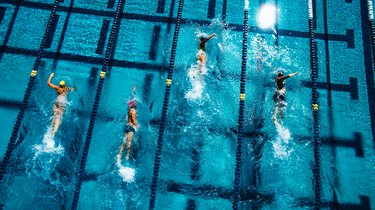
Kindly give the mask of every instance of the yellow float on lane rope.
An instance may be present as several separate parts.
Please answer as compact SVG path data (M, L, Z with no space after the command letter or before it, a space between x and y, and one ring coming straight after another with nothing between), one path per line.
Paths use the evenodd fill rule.
M245 94L240 94L240 99L242 102L245 98Z
M102 79L106 78L105 77L106 72L102 71L101 70L100 77Z
M319 107L318 104L312 104L312 107L314 111L318 111Z
M31 77L35 77L37 74L37 70L32 70L31 73Z
M166 82L166 83L169 87L172 83L172 80L171 79L167 79Z

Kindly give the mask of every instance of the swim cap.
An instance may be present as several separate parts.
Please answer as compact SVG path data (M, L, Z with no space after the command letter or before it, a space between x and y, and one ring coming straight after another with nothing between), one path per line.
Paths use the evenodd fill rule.
M128 107L130 108L134 108L136 106L136 102L133 100L128 102Z
M61 81L60 81L59 85L61 86L65 86L65 81L63 80Z
M283 76L283 72L279 72L278 75L279 77Z

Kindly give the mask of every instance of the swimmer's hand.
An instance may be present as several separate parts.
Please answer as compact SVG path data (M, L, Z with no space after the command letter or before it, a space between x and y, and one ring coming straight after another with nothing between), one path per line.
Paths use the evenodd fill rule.
M297 75L299 72L294 72L296 73L289 74L290 77Z
M50 78L54 77L54 73L51 73L50 76Z

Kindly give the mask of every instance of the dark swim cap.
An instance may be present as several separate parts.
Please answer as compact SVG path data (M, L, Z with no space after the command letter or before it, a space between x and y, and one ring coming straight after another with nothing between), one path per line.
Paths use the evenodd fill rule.
M280 77L282 77L284 75L283 72L279 72L278 75Z

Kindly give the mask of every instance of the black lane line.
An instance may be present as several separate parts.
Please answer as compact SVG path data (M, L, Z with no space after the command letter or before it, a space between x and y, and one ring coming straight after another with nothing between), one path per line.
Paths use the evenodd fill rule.
M151 44L149 54L149 59L151 60L155 60L157 55L157 48L159 41L160 34L161 28L159 25L155 25L153 29Z
M222 13L222 19L224 23L226 23L226 19L227 7L227 0L223 0Z
M0 62L4 53L4 51L8 43L11 33L13 29L14 24L20 8L22 0L18 0L17 2L12 1L12 2L15 6L15 8L11 18L7 32L4 37L4 39L2 45L0 47Z
M121 20L121 15L123 11L124 7L125 0L119 0L116 10L113 22L112 24L111 31L102 65L100 77L98 83L94 100L90 115L90 120L88 128L86 135L82 154L81 159L79 162L79 168L76 174L75 188L73 192L73 197L71 207L73 209L77 209L79 198L81 193L82 183L82 176L85 171L86 164L92 138L95 122L100 101L102 93L104 81L105 81L105 74L108 69L108 63L110 59L113 54L113 49L115 46L115 41L114 43L115 38L118 34L119 27Z
M134 68L146 70L161 71L167 67L165 66L164 66L156 64L137 62L128 61L122 60L115 60L114 58L112 65L113 66L121 67ZM90 56L78 55L67 53L60 53L59 61L60 60L62 60L79 62L91 64L99 65L103 63L104 58L94 57ZM36 56L37 50L31 50L19 48L11 47L6 47L5 51L4 52L6 53L31 56ZM44 57L45 58L47 58L54 59L57 53L53 52L45 52Z
M166 0L158 0L157 13L162 14L164 13Z
M0 10L0 24L1 24L3 19L5 15L6 9L6 7L2 7L1 5Z
M122 18L124 19L139 20L147 22L167 23L169 22L176 23L176 19L169 17L147 15L143 14L123 13ZM344 35L336 34L332 34L328 35L329 40L332 41L346 42L349 48L354 48L354 29L347 29L347 33ZM98 16L109 17L113 17L114 13L113 11L98 10L79 8L73 8L73 13ZM279 29L278 32L279 36L309 38L309 32L305 32ZM44 9L48 10L52 7L50 4L25 1L23 1L21 6L28 7L38 9ZM189 19L185 19L181 18L181 24L189 24L196 23L200 25L208 25L212 22L208 20ZM251 26L249 28L249 32L256 33L273 34L273 31L265 31L258 28L259 27ZM228 27L233 31L243 31L242 24L230 24L229 22ZM321 33L315 33L315 39L325 40L325 34ZM66 11L70 8L62 6L58 11ZM7 3L14 4L14 1L6 0Z
M93 87L96 83L96 78L99 72L99 68L97 67L92 67L90 72L89 81L88 79L89 85L89 86Z
M115 0L108 0L107 7L108 8L113 8L115 3Z
M194 200L192 199L188 199L187 201L186 210L195 210L197 206Z
M328 82L317 82L317 87L320 89L326 89L329 93L332 91L342 92L346 92L350 93L350 96L352 100L357 100L359 99L358 86L358 79L356 78L349 77L349 84L335 84ZM301 87L302 86L310 88L312 87L312 82L310 81L304 81L301 83ZM330 109L332 105L332 101L330 105ZM330 103L329 100L328 103Z
M111 21L106 19L104 20L103 20L101 29L98 41L96 50L96 54L103 54L103 52L107 36L109 28L110 22Z
M112 50L113 51L108 62L107 75L107 76L111 76L110 75L112 68L114 65L115 59L114 61L114 56L116 52L118 39L121 26L121 21L122 23L121 18L118 24L118 26L119 30L116 30L113 41L113 45Z
M360 204L347 203L343 203L341 204L337 202L325 201L321 202L321 205L322 209L347 210L371 210L370 197L361 195L359 196ZM295 206L304 207L310 207L310 209L315 206L314 205L309 198L305 198L301 199L297 199L295 202Z
M326 69L327 96L328 108L328 125L329 135L333 137L334 122L333 118L332 95L331 73L330 62L329 40L328 39L328 17L327 0L323 0L323 14L324 28L325 38L324 43L325 47ZM336 143L334 138L332 138L331 151L330 163L331 172L333 177L332 182L332 200L334 200L335 194L335 190L340 187L339 178L339 174L336 160L337 158L336 151L334 145ZM358 100L358 90L357 79L353 78L350 78L350 88L354 91L350 91L351 99ZM352 86L353 79L355 79L355 85ZM358 157L358 152L356 149L356 153ZM357 94L353 94L353 92L356 93ZM362 154L363 156L363 149ZM319 83L318 86L319 88ZM355 90L352 89L357 89Z
M76 0L71 0L70 3L69 8L67 12L65 20L60 37L58 45L56 52L56 55L54 59L53 66L53 70L56 70L58 59L59 61L60 54L65 37L68 25L71 16L73 5L74 7L74 1Z
M45 48L50 48L53 40L53 38L55 34L56 28L60 17L59 15L55 15L53 18L51 26L51 32L48 36L46 41L46 45Z
M198 197L206 199L213 199L218 198L230 200L233 196L233 189L224 187L219 187L211 185L206 184L201 186L197 186L189 184L184 184L178 183L171 181L166 181L166 188L168 192L172 192L189 196ZM270 194L264 194L254 191L250 189L245 189L240 192L241 201L256 199L262 200L264 202L269 202L274 199L274 195Z
M278 7L279 9L278 4L279 6L278 1L279 0L275 0L275 3L274 1L276 8L275 13L275 17L276 19L274 28L276 32L274 35L275 37L274 44L277 51L279 48L279 29L278 24L279 18Z
M372 134L372 138L375 146L375 96L374 75L374 71L373 66L375 62L375 61L372 60L371 39L370 41L371 33L370 29L371 29L370 23L368 17L368 9L367 0L360 0L361 11L362 31L362 35L364 55L365 70L368 100L370 117Z
M210 18L211 19L215 17L215 16L216 0L209 0L209 2L207 14L207 18Z

